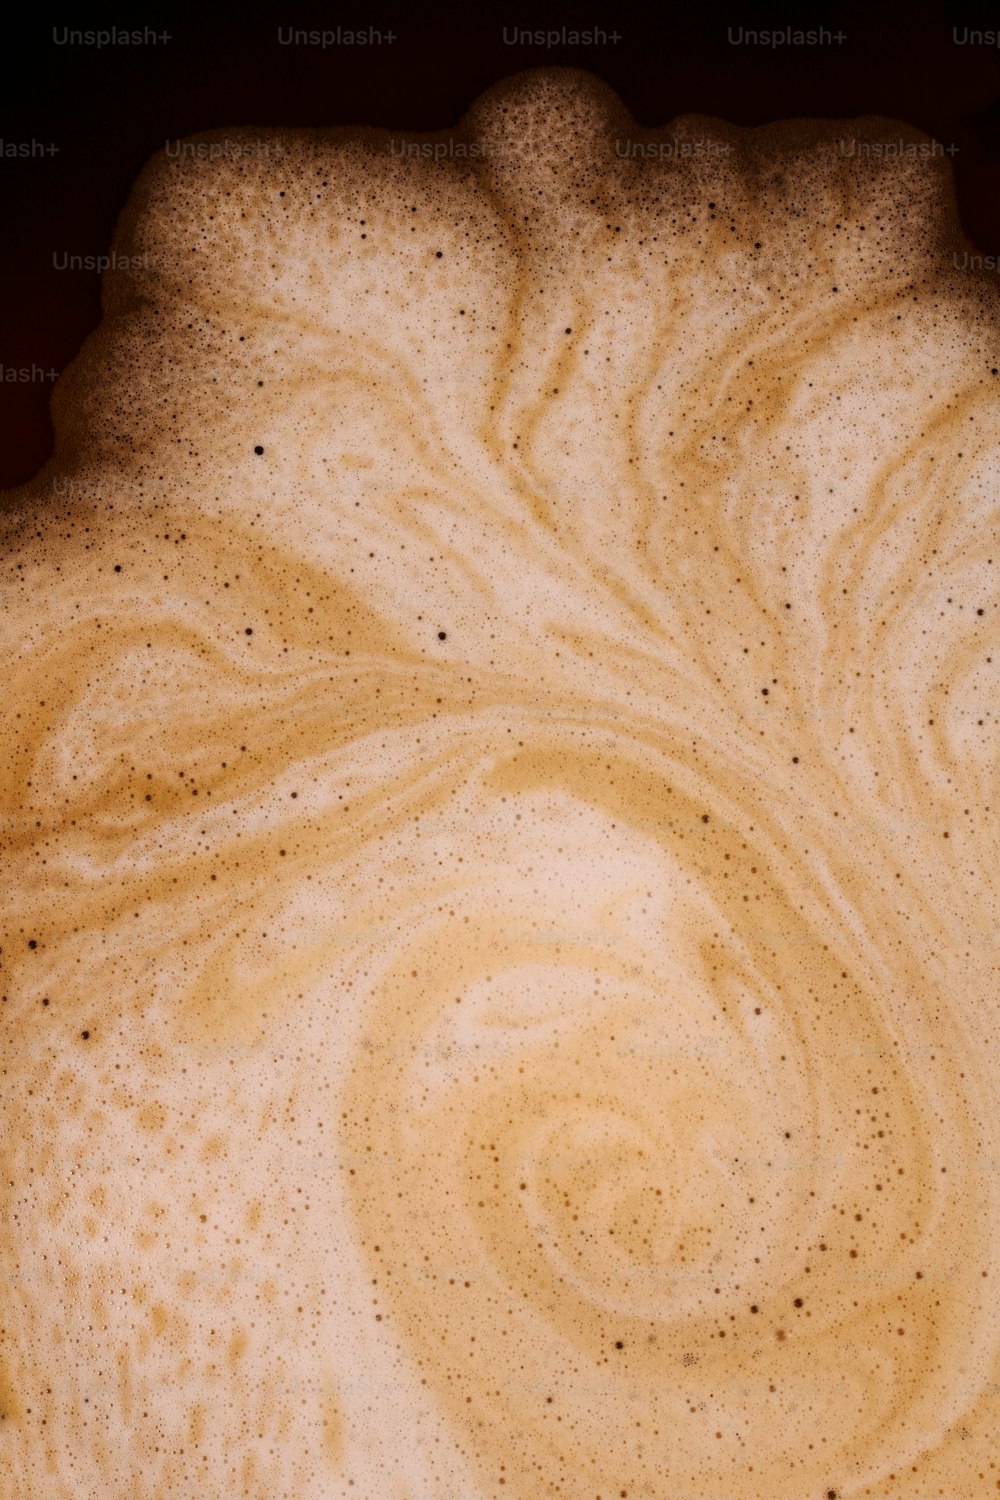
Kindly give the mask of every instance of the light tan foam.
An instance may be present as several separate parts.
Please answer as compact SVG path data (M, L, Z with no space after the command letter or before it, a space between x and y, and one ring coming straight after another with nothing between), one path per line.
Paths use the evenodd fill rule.
M987 1495L1000 1488L997 757L997 306L993 289L952 266L958 235L947 167L920 155L880 161L839 144L922 138L885 120L743 131L698 118L642 133L594 79L559 71L522 76L480 100L440 161L399 153L398 135L282 132L280 154L155 159L140 178L115 243L148 269L108 277L105 320L56 391L57 457L4 517L3 904L0 1490L20 1498L490 1500L748 1500Z

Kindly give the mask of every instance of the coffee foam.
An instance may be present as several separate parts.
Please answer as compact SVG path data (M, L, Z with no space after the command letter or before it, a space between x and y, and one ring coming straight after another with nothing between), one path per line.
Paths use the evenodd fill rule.
M16 1495L378 1497L783 1497L993 1493L998 1370L997 809L997 307L988 279L963 274L949 168L934 158L847 150L843 142L924 141L897 121L797 122L750 132L698 117L642 132L594 78L560 70L521 75L480 99L439 156L401 154L387 133L280 131L274 151L156 157L139 179L114 245L147 269L106 276L103 323L55 390L56 458L4 512L5 981L0 1462Z

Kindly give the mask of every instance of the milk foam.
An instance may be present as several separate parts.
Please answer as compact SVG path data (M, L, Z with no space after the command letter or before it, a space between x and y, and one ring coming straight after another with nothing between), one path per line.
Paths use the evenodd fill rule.
M559 70L521 75L483 97L436 154L401 154L387 133L281 131L277 150L157 156L138 181L114 245L148 269L107 275L104 321L55 391L56 458L4 511L4 918L0 1461L15 1495L418 1499L979 1495L998 1490L1000 1112L997 1097L997 305L989 279L964 272L948 165L844 146L924 138L895 121L801 122L749 132L693 116L645 132L591 76Z

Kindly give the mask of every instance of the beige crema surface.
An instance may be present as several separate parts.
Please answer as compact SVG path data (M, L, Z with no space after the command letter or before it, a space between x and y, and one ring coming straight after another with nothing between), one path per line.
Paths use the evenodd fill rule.
M741 129L691 117L645 132L587 75L556 71L514 78L444 137L232 130L147 166L119 226L102 323L55 392L56 457L33 484L9 496L2 520L2 1005L0 1009L0 1491L22 1500L818 1500L859 1496L971 1500L1000 1491L1000 1110L998 1106L998 303L993 281L966 268L948 168L896 121Z

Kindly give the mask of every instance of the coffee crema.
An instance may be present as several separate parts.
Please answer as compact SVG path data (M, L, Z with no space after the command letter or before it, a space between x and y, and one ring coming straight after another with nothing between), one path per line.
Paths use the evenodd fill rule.
M272 150L211 152L212 141L260 141L260 129L200 136L200 154L161 153L141 174L113 247L147 268L107 274L104 320L54 393L56 457L4 510L3 924L0 1467L11 1496L422 1500L753 1500L986 1495L999 1490L998 767L997 294L988 277L964 272L948 162L844 148L845 121L744 130L693 116L644 132L590 75L550 70L517 76L484 96L449 140L467 148L400 157L386 132L276 131ZM850 121L853 142L926 140L897 121Z

